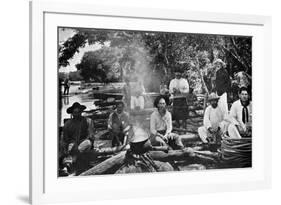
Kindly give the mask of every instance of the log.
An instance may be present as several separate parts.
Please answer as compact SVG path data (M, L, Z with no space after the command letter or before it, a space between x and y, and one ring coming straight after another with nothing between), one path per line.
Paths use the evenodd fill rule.
M193 126L197 128L200 126L202 126L202 123L198 121L199 122L188 121L187 124L187 126Z
M183 135L180 135L181 140L184 145L189 144L192 142L194 143L195 142L200 141L200 139L197 134L191 133L187 133Z
M123 151L118 154L104 161L88 170L80 174L80 176L83 176L96 175L108 173L109 171L113 169L116 170L118 169L124 164L125 160L126 151Z
M109 134L109 130L107 129L103 130L101 130L95 134L95 139L98 139L103 140L109 138L107 137Z
M103 107L107 106L116 105L120 102L123 102L119 100L112 102L101 101L97 101L93 103L97 106Z
M197 123L201 122L199 123L203 122L203 117L199 116L195 116L193 118L189 118L187 119L187 123L190 122Z
M89 115L89 118L90 116L93 120L104 119L108 119L109 118L110 112L106 112L108 113L98 113Z
M173 130L173 131L182 132L196 133L197 133L197 129L183 129L174 127Z
M178 160L185 158L189 158L190 157L195 156L193 150L189 148L182 150L169 150L168 152L158 151L150 151L149 154L152 159L155 160L167 162L171 161Z
M194 153L202 155L213 158L217 158L218 157L218 153L216 152L212 152L207 150L203 151L198 150L194 150Z
M198 107L193 107L188 109L188 111L192 111L203 110L204 108L200 106L196 106Z
M109 111L114 109L116 107L114 106L105 106L107 107L102 107L90 110L86 111L88 110L82 112L89 113L93 113L101 111L107 111L108 110Z
M95 123L94 121L94 127L97 129L107 129L108 127L107 123L106 122L102 123Z
M217 162L217 155L214 155L206 156L200 153L196 153L192 148L187 148L183 150L169 150L168 153L167 153L160 151L150 151L149 154L153 160L163 161L164 162L179 161L181 160L193 162L204 162L213 163Z
M123 98L123 94L121 93L110 93L96 92L97 93L93 93L93 97L96 99L100 99L105 100L108 98L114 98L116 100L121 100Z
M95 134L95 139L101 139L102 137L103 136L107 134L108 134L109 131L106 129L107 130L102 130L96 133Z
M188 116L188 119L197 118L202 118L204 116L202 114L198 114L193 116Z

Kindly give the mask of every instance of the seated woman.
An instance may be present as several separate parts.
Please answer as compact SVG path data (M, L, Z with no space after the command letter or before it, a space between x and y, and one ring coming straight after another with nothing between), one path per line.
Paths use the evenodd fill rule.
M150 126L151 138L150 138L152 145L157 145L166 146L168 145L176 149L182 149L185 147L184 146L179 135L172 133L172 119L171 114L166 108L167 103L168 105L168 100L163 96L159 96L154 100L154 105L157 109L151 114L150 122Z

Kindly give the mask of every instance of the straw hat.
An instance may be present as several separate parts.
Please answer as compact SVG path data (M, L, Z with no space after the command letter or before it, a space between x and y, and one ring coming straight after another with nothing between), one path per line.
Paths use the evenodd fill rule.
M216 59L213 63L214 65L219 64L221 64L224 69L226 66L225 62L224 62L220 59Z
M208 101L217 100L219 100L220 97L215 93L214 92L212 93L208 96Z

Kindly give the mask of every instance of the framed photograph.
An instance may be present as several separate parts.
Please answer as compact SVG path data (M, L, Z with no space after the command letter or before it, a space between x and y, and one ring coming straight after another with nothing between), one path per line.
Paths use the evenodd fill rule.
M181 10L142 9L136 8L108 7L98 5L38 1L30 3L30 185L30 200L32 204L140 197L245 190L270 187L271 182L271 18L263 16L193 12Z

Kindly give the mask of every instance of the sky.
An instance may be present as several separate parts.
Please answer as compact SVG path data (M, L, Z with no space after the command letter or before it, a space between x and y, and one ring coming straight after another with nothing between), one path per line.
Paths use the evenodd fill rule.
M74 66L80 62L85 52L90 51L92 51L100 49L103 46L99 44L94 44L90 45L86 44L85 47L79 49L79 54L77 51L75 54L72 59L69 60L69 65L66 67L61 67L59 70L59 72L69 73L70 72L77 71L77 68ZM75 30L67 28L63 29L60 29L59 32L59 42L60 44L64 42L69 38L71 37L76 33Z

